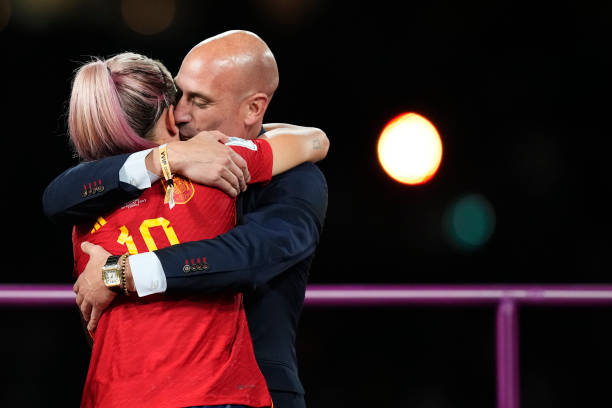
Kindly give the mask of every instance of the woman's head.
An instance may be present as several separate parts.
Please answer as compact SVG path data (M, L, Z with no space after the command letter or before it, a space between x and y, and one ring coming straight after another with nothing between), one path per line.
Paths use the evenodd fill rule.
M170 74L161 62L133 53L121 53L107 60L95 60L84 65L77 71L73 84L68 117L69 133L78 155L85 160L93 160L118 154L134 152L155 146L154 139L158 121L164 118L174 121L165 110L175 104L176 88Z

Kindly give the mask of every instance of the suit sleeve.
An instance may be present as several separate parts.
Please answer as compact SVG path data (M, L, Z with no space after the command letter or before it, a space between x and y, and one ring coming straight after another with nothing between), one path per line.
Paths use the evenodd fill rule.
M51 182L44 192L42 202L45 215L56 222L75 224L88 220L116 206L138 197L143 192L130 184L119 181L119 171L129 156L129 154L125 154L95 161L82 163L66 171Z
M176 291L194 291L200 293L214 292L224 290L240 290L251 289L279 275L292 266L313 254L320 237L327 207L328 190L324 177L317 167L310 163L306 163L273 178L270 183L262 187L255 199L255 208L243 217L243 224L216 238L172 246L156 251L167 279L167 294ZM207 267L205 270L185 272L183 268L190 259L204 259Z

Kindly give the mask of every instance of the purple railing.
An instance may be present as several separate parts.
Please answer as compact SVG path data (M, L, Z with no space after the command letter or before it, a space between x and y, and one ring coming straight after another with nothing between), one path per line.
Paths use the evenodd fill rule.
M497 408L518 408L520 404L519 374L518 321L518 306L523 304L553 306L612 305L612 285L541 285L481 285L459 286L405 285L310 285L307 290L305 304L312 307L391 306L422 305L483 305L496 306ZM62 307L75 305L75 297L71 285L0 285L0 306L53 306Z

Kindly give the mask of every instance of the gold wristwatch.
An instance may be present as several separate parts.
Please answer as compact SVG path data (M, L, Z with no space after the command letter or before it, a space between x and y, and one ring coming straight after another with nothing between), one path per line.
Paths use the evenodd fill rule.
M102 279L107 288L117 293L122 293L122 267L119 262L120 258L124 255L112 255L108 257L105 265L102 268Z

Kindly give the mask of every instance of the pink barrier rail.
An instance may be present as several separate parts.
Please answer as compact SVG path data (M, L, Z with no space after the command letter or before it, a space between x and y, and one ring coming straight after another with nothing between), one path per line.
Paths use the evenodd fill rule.
M518 320L518 306L523 304L553 306L612 305L612 285L430 285L310 285L307 290L305 304L309 307L358 307L424 305L457 305L496 306L497 408L518 408L520 404L519 373ZM33 307L49 306L62 307L75 305L75 297L71 285L0 285L0 307Z

